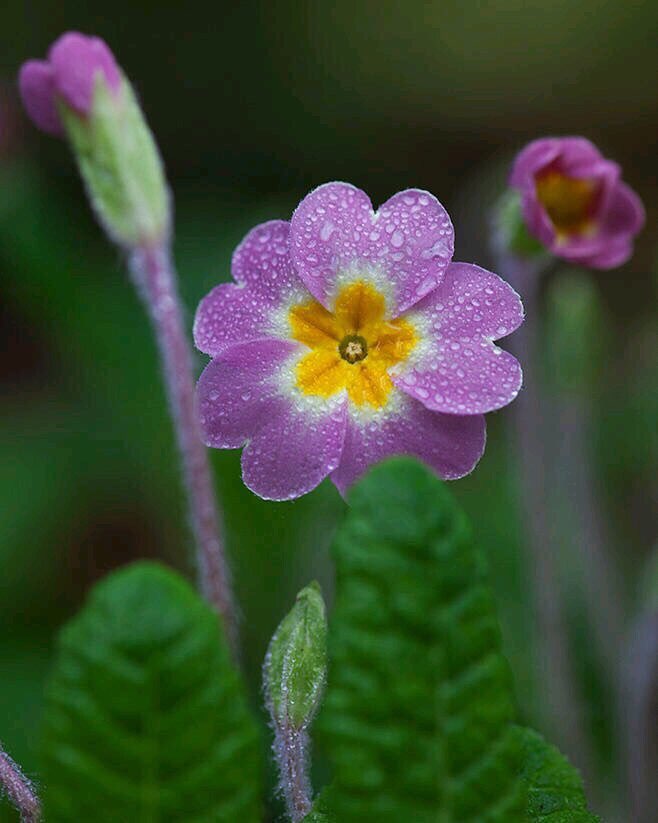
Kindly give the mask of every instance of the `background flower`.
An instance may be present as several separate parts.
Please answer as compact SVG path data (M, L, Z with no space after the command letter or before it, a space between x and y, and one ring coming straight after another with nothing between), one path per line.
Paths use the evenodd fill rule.
M590 141L579 137L541 138L527 145L515 159L509 183L521 193L523 213L528 229L555 255L575 263L595 268L612 268L625 263L632 254L634 238L644 225L644 209L638 195L621 180L621 171L617 164L605 158Z

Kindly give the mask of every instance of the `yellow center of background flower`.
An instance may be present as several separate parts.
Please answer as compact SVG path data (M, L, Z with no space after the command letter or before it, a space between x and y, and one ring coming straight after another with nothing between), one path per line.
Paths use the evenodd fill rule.
M329 397L346 388L350 400L359 406L368 405L379 409L385 404L393 386L387 370L409 355L417 341L413 327L403 319L391 320L386 318L386 305L384 296L370 285L361 280L342 288L336 299L333 314L315 300L294 307L290 310L289 319L293 338L309 347L310 351L297 365L296 385L304 394Z
M552 169L538 176L535 181L537 197L544 207L558 234L567 237L571 235L584 234L593 228L592 216L599 191L599 187L596 181L590 179L572 178Z

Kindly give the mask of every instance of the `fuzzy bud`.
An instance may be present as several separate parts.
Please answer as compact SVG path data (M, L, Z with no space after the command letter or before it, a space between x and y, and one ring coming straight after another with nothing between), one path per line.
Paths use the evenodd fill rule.
M20 92L27 112L37 127L48 133L67 138L72 148L94 209L100 222L113 240L124 247L133 248L139 245L155 245L167 237L170 221L169 195L158 150L130 84L121 71L107 45L101 39L71 32L60 37L50 49L47 61L31 60L24 64L19 75Z
M298 594L295 605L279 626L270 643L264 666L264 683L268 704L275 726L289 725L296 729L306 728L314 717L320 704L326 680L327 658L327 627L324 603L319 585L314 581Z

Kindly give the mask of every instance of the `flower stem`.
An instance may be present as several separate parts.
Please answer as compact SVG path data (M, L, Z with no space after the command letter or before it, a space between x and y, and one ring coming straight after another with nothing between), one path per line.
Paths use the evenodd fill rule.
M41 816L41 804L34 788L30 781L25 777L19 767L0 746L0 788L19 812L21 816L22 823L39 823Z
M591 624L596 637L598 650L617 700L620 683L620 662L624 636L623 599L607 547L611 544L605 519L599 505L596 480L592 468L592 459L589 451L587 434L591 418L589 405L585 399L578 397L562 398L558 405L558 416L562 437L561 462L575 522L576 542L582 557L584 590Z
M639 617L627 641L626 664L624 674L625 685L623 706L625 710L624 723L631 811L630 819L638 823L651 823L658 819L658 795L655 789L655 778L658 771L658 735L655 722L655 707L658 688L658 610L653 610Z
M196 541L200 587L205 597L219 613L230 645L235 652L237 641L237 621L231 587L230 572L225 555L219 515L210 465L206 449L202 442L196 409L190 345L185 334L180 299L178 295L175 271L168 246L164 243L157 246L145 246L134 249L129 259L129 267L135 283L150 315L156 334L168 396L180 452L191 526Z
M284 798L287 811L292 823L298 823L312 810L312 792L310 780L308 773L308 755L310 743L309 736L306 728L296 729L289 724L276 726L275 733L274 751L280 774L280 788Z
M514 255L505 255L498 268L523 298L527 319L510 339L509 348L524 364L524 387L513 405L511 419L521 479L520 501L533 580L534 602L540 673L540 681L546 684L543 725L554 730L553 735L586 775L590 776L591 756L590 747L583 725L583 713L568 643L568 629L564 612L559 573L556 562L557 543L548 499L550 494L548 466L550 449L546 441L547 428L547 400L542 394L539 379L541 364L538 341L540 272L533 263Z

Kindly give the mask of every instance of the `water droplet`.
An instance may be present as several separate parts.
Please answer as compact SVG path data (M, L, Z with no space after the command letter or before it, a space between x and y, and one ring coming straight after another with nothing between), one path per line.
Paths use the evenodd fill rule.
M324 242L328 241L335 229L334 224L327 220L322 227L320 233L320 239Z

